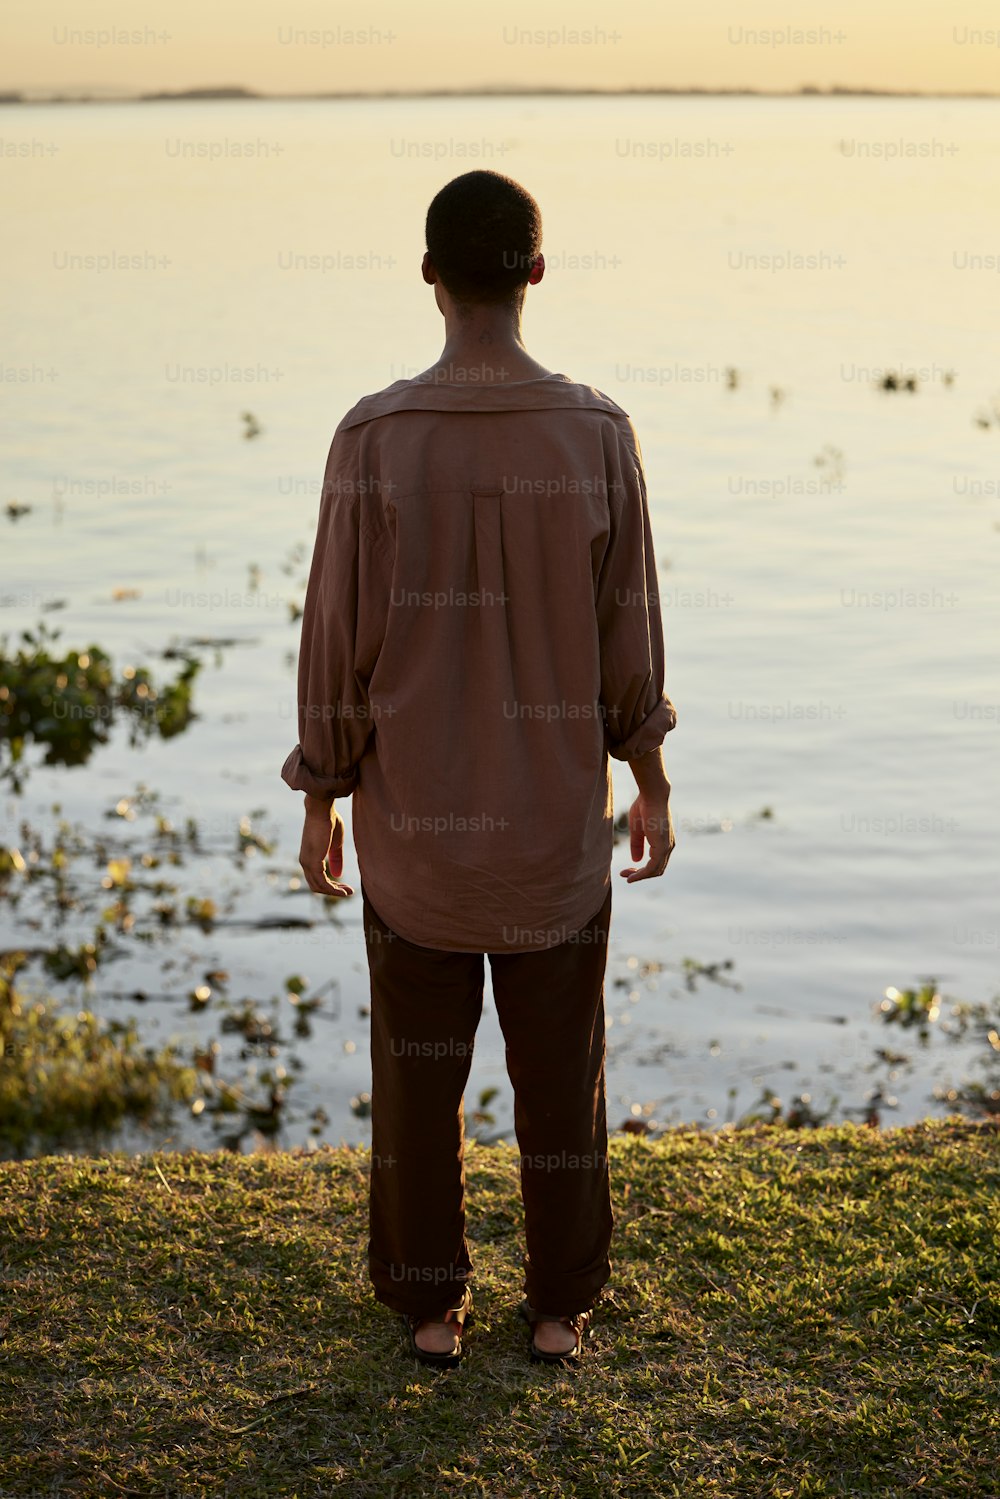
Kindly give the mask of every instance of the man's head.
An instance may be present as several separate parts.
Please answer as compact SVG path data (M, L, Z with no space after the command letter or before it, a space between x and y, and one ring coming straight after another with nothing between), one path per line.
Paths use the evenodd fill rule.
M454 179L441 189L430 204L426 220L426 252L423 267L425 281L436 277L428 274L428 260L439 283L458 306L484 305L520 308L526 285L539 281L545 264L540 254L542 227L540 209L530 194L511 178L489 170L473 170Z

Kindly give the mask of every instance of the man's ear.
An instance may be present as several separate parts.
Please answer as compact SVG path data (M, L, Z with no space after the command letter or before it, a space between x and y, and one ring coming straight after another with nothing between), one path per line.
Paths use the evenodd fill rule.
M422 260L421 269L423 280L428 284L434 284L437 280L437 276L429 252L425 252Z
M533 263L529 273L528 282L531 285L535 285L540 282L544 274L545 267L544 256L539 254Z

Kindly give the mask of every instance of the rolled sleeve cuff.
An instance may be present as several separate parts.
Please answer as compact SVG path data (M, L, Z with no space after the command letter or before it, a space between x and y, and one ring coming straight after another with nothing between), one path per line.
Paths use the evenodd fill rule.
M609 740L608 753L614 758L625 761L654 750L661 744L666 734L675 727L677 720L676 710L669 698L663 696L639 726L626 740L616 743Z
M281 777L291 789L298 790L321 799L334 799L350 795L356 787L358 780L358 772L356 768L341 776L322 775L314 772L304 760L301 745L297 745L287 758L282 768Z

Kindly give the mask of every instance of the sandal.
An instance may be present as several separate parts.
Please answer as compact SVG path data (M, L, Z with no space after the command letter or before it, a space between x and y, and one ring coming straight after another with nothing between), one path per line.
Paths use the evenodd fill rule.
M590 1336L592 1315L591 1311L585 1311L569 1316L559 1316L535 1311L525 1298L519 1306L518 1313L532 1328L530 1351L532 1361L558 1365L579 1365L582 1345L585 1338ZM534 1339L533 1328L537 1322L558 1322L570 1327L576 1335L576 1346L561 1354L538 1349Z
M459 1367L464 1352L462 1340L465 1325L472 1317L472 1291L466 1286L461 1300L457 1305L446 1310L442 1318L428 1316L420 1314L401 1314L401 1319L407 1330L412 1353L421 1364L439 1370L447 1370ZM431 1321L455 1322L458 1329L453 1350L449 1352L435 1352L423 1349L416 1343L416 1333L425 1323Z

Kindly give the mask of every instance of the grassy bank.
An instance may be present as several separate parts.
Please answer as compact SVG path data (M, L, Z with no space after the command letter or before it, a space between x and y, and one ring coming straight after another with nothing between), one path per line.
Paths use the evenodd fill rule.
M422 1371L405 1353L401 1325L372 1299L365 1272L367 1155L336 1149L309 1154L58 1157L0 1165L1 1338L0 1494L113 1496L524 1495L835 1496L927 1494L940 1499L998 1495L997 1357L1000 1352L1000 1129L952 1119L881 1132L849 1124L804 1131L772 1126L707 1134L684 1128L655 1140L616 1136L611 1144L615 1205L614 1276L600 1305L585 1368L573 1374L530 1365L514 1307L520 1295L520 1206L513 1149L471 1146L468 1167L477 1310L465 1366L452 1376Z

